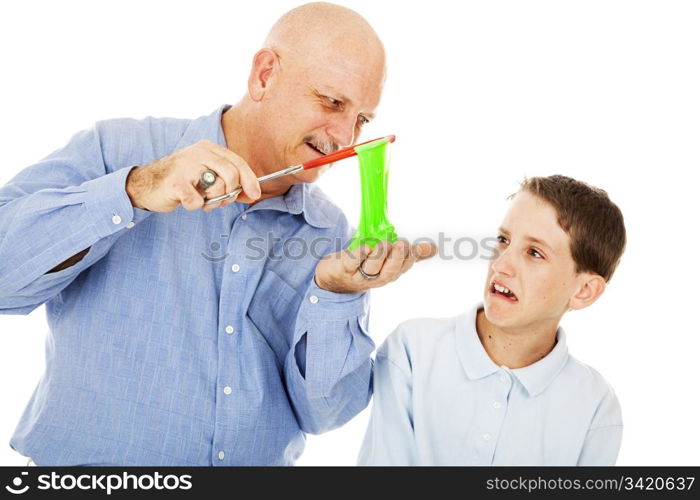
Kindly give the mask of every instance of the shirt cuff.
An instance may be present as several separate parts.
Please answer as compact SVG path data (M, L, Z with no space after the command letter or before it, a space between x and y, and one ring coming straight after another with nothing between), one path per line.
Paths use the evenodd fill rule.
M343 293L337 293L322 289L316 283L313 277L302 302L306 307L302 307L307 319L314 320L336 321L338 320L354 318L368 313L369 300L369 292Z
M103 238L125 228L130 229L137 223L149 216L152 212L133 207L126 191L125 185L128 174L135 166L120 169L114 172L86 182L82 185L86 190L86 199L84 205L87 211L91 214L92 224L99 238Z

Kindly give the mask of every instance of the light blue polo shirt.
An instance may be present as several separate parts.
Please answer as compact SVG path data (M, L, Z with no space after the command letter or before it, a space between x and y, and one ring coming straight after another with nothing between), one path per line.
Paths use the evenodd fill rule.
M524 368L514 369L496 365L489 357L479 339L476 329L476 313L482 306L478 305L467 313L449 319L416 319L402 323L378 350L373 374L374 398L370 421L359 457L359 465L614 465L618 454L623 428L619 403L613 390L598 372L568 354L565 332L559 327L555 348L541 360Z

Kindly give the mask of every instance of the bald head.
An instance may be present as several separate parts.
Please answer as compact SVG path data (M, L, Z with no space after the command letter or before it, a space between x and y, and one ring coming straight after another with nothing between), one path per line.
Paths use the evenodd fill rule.
M273 25L264 43L264 47L272 49L281 54L298 55L309 61L314 59L323 64L333 64L345 58L350 68L356 69L360 66L377 65L384 71L385 58L383 45L375 31L364 18L351 9L325 2L316 2L303 5L286 13Z
M310 160L355 143L363 128L374 118L381 96L385 75L385 58L383 45L375 32L365 19L352 10L328 3L310 3L296 8L282 16L271 29L262 48L254 56L248 82L248 91L238 104L224 115L224 129L228 143L235 143L239 154L245 158L254 158L256 174L265 174ZM265 184L267 189L284 191L290 184L313 181L328 167L321 167Z

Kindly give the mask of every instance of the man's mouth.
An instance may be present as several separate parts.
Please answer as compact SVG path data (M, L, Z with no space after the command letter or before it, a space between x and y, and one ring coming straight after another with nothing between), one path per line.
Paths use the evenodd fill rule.
M310 142L306 142L305 144L314 151L319 154L323 156L324 156L334 151L330 151L330 149L320 145L317 146Z
M490 291L491 295L500 297L504 299L508 300L512 302L517 302L518 300L517 296L508 288L502 284L495 281L493 281L490 287Z

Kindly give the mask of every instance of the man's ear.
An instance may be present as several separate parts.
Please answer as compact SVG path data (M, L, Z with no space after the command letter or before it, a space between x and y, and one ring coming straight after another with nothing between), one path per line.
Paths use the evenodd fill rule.
M569 302L569 310L579 310L589 306L595 302L603 293L606 287L606 282L599 274L587 273L581 273L579 277L579 285L577 291L571 298Z
M275 52L270 49L262 49L255 54L251 70L248 81L248 91L250 96L253 101L258 102L263 98L268 88L271 77L276 69L278 61Z

